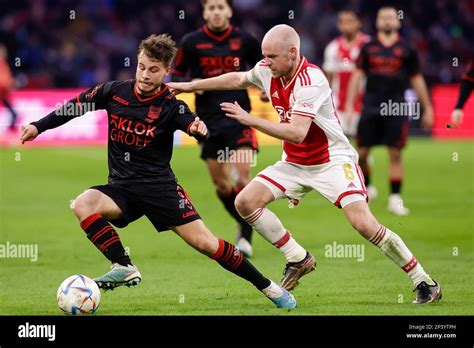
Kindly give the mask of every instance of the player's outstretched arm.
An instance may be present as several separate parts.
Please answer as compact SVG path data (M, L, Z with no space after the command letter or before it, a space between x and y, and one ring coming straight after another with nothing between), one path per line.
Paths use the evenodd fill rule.
M463 108L471 93L474 88L474 76L472 80L464 79L461 81L459 95L455 106L453 112L452 110L451 119L452 125L457 128L462 123L463 117Z
M75 98L70 100L53 111L44 117L36 121L22 127L22 131L20 135L20 139L22 142L34 140L38 135L47 130L58 127L68 122L77 117L80 117L88 112L106 108L106 103L112 82L101 84L91 88L83 92Z
M411 84L417 95L424 110L423 117L421 121L424 128L428 130L432 127L434 121L434 117L433 108L431 103L427 86L423 77L421 74L416 74L410 78Z
M351 76L347 89L347 93L346 106L345 113L349 115L347 116L350 117L354 112L354 107L355 101L357 96L360 83L362 79L365 75L364 71L361 69L356 69Z
M225 102L221 104L221 109L226 112L226 116L234 119L245 125L252 127L273 137L298 144L303 142L309 130L312 120L311 118L306 117L294 116L290 123L279 123L279 124L263 119L252 116L242 109L237 102L231 103Z
M173 92L175 94L190 92L213 90L228 90L245 89L251 86L251 83L247 80L246 76L246 72L231 72L215 77L206 79L196 80L189 82L171 82L167 84L168 86Z

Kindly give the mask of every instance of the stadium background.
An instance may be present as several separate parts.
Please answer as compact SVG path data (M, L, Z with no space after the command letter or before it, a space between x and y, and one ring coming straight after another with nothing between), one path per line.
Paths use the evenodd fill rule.
M348 6L360 11L364 32L373 34L376 10L382 5L392 4L403 11L402 33L418 50L423 74L430 86L436 119L432 137L420 130L417 121L411 122L411 133L426 136L411 140L405 156L406 170L405 199L412 212L409 218L392 217L386 212L383 198L371 204L376 216L400 233L417 255L446 287L447 296L439 305L414 310L408 299L412 296L408 280L375 250L368 245L364 262L324 258L324 246L334 243L365 243L343 219L339 211L315 194L311 194L298 209L289 211L286 202L278 202L271 207L298 236L299 240L317 255L322 268L295 292L302 308L295 314L473 314L472 278L473 258L472 232L474 228L473 179L474 97L467 102L464 123L460 129L445 128L458 93L457 86L474 49L474 3L468 0L379 1L310 1L235 0L233 22L261 39L266 30L278 23L289 23L301 34L302 53L311 61L321 66L324 47L337 35L336 16L339 9ZM20 147L16 133L7 131L9 112L0 104L0 243L38 243L40 252L39 262L32 264L29 260L0 259L0 314L60 314L53 301L56 288L63 279L76 272L94 275L103 273L106 264L100 255L88 244L68 209L69 201L87 187L106 181L105 122L103 113L81 117L60 128L41 135L35 142ZM178 42L183 34L203 25L199 1L65 1L0 1L0 40L9 50L8 62L15 77L15 89L11 94L12 105L19 114L18 124L37 119L85 88L107 80L133 78L135 69L135 50L139 41L151 33L169 32ZM269 309L265 299L256 300L254 290L214 267L170 233L154 236L148 223L141 220L120 234L146 278L137 291L118 290L109 297L104 297L100 314L282 314ZM235 227L218 202L203 163L198 158L198 147L176 147L172 166L209 226L221 236L233 241ZM259 237L255 236L255 264L265 273L278 280L283 265L282 256ZM384 149L374 151L375 163L374 182L382 198L387 195L387 159ZM276 161L280 154L279 142L259 135L264 145L252 174ZM271 106L260 102L256 92L251 91L254 114L273 119L277 116ZM189 139L177 133L176 144L191 143ZM33 294L27 290L33 280L38 289ZM181 293L186 295L186 304L178 305ZM192 105L192 95L182 96ZM459 248L459 254L454 256L454 248Z
M169 32L177 42L186 33L203 25L200 1L140 1L139 7L131 0L115 1L62 1L30 1L0 2L0 42L5 44L9 53L8 61L14 75L17 92L13 92L12 99L20 115L18 123L28 121L51 110L57 103L75 95L77 90L58 94L34 92L49 90L85 88L108 80L133 78L136 59L135 51L139 41L151 33ZM467 102L464 126L460 129L445 129L457 96L456 86L474 51L474 37L468 34L474 32L474 3L468 0L454 1L439 0L401 1L394 2L380 1L307 0L299 1L239 0L234 2L234 17L232 22L248 31L260 40L268 29L278 23L287 23L295 27L301 37L301 52L312 62L321 66L325 46L338 34L336 26L337 11L348 6L360 12L363 32L374 34L374 20L377 9L384 4L394 4L402 12L402 35L417 49L423 74L431 90L436 116L433 135L444 137L474 137L474 124L469 116L474 114L473 101ZM50 135L38 139L38 145L52 139L57 140L70 139L71 133L63 130L80 124L84 128L82 133L73 132L78 143L103 143L106 139L105 132L100 130L100 126L107 124L101 119L76 120L64 128L49 133L57 132L58 136ZM253 91L252 105L257 115L274 119L275 115L270 105L261 103ZM0 108L0 134L5 126L8 115ZM419 122L414 120L411 124L412 134L424 134L419 128ZM258 134L262 142L276 143L272 139ZM184 136L178 135L177 142L191 142ZM192 96L182 97L193 107Z

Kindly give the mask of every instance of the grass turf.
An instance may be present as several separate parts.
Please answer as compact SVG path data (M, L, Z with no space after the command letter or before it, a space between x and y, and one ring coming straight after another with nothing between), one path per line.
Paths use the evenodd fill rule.
M172 232L157 233L145 217L119 231L124 245L129 248L132 259L139 268L144 278L142 283L135 289L121 288L103 294L97 315L402 315L473 315L474 299L472 287L474 212L474 144L470 142L437 142L425 139L412 139L404 154L406 172L403 187L405 203L412 211L410 217L394 217L385 210L388 191L386 150L378 147L374 152L373 182L379 189L379 198L370 204L374 214L381 222L399 234L429 273L442 284L444 296L439 304L416 306L410 303L414 296L410 279L397 267L349 226L342 212L313 191L295 209L290 209L286 201L277 201L270 206L300 243L318 258L318 270L304 278L294 293L298 301L298 308L291 311L277 309L250 284L225 271L213 261L193 250ZM109 264L87 239L69 209L69 201L91 185L107 183L106 148L17 148L1 149L0 194L0 244L37 244L39 249L37 263L25 258L0 258L0 315L62 315L55 301L56 290L64 278L76 273L97 276L108 270ZM205 222L218 235L234 243L236 227L216 197L204 164L198 157L198 147L175 148L172 165L180 183L185 187ZM285 261L281 253L255 233L253 263L262 273L279 282ZM360 262L355 258L333 258L325 256L325 247L334 243L364 245L364 260ZM281 147L262 147L253 175L279 159Z

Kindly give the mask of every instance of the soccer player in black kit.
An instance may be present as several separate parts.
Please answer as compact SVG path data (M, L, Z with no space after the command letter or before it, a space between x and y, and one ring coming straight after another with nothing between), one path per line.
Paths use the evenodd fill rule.
M400 195L403 178L402 153L408 134L408 106L405 101L404 94L409 82L415 91L424 110L422 121L423 128L430 129L433 122L433 110L425 82L420 72L417 54L399 35L400 23L396 9L392 7L383 7L378 11L376 23L377 31L376 37L362 47L357 62L357 69L353 74L349 83L346 110L349 115L354 115L354 102L362 76L367 76L367 81L362 110L357 132L357 150L359 154L359 163L362 169L370 196L375 196L375 192L371 195L370 191L376 191L370 182L370 169L367 160L371 147L382 144L388 147L390 162L389 172L391 193L388 202L388 210L395 215L408 215L409 211L404 205Z
M141 42L138 48L138 62L135 80L108 82L89 89L40 120L22 126L20 138L22 142L34 140L40 133L59 126L93 109L106 109L108 116L108 155L109 177L108 184L91 187L78 196L70 207L89 239L112 264L111 271L100 277L94 279L100 288L111 289L121 285L136 286L141 280L141 275L124 250L118 234L112 225L123 227L145 215L159 232L171 229L190 245L216 261L227 270L249 281L279 307L296 308L296 301L290 293L259 273L235 246L221 239L216 238L204 224L185 191L178 183L170 166L173 144L173 132L178 129L202 140L208 135L207 125L192 113L184 102L177 100L162 81L170 71L172 61L177 51L174 41L166 34L152 35Z
M237 90L233 91L209 91L196 93L196 113L206 124L210 131L211 135L209 139L201 140L201 158L205 161L219 198L230 215L238 222L237 247L249 258L253 252L251 244L252 228L238 213L234 205L235 197L250 182L250 162L254 160L258 147L255 131L251 128L225 116L220 107L220 103L237 101L245 110L250 111L250 100L246 90ZM202 0L203 14L206 24L201 28L184 36L181 41L173 72L173 80L183 80L187 75L193 80L217 76L228 72L243 71L247 68L252 67L261 59L261 52L259 42L245 31L231 25L230 20L232 13L232 0ZM235 185L231 182L235 173Z
M471 93L474 88L474 57L471 57L469 65L465 74L463 74L459 90L459 95L455 106L452 112L451 117L452 126L457 128L461 125L463 118L463 108Z

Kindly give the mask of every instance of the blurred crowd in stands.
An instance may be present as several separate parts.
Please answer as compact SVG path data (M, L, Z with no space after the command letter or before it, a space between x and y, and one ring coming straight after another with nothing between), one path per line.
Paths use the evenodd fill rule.
M169 32L178 42L184 34L203 25L201 5L198 0L16 0L12 1L0 1L0 42L8 49L8 62L14 75L16 88L69 88L90 86L106 80L130 78L134 77L135 50L140 40L152 33ZM418 51L424 76L429 84L457 82L464 71L474 47L474 0L403 0L399 1L357 0L233 0L234 14L233 23L247 30L260 40L268 29L279 23L286 23L293 26L301 35L302 53L313 63L321 65L325 46L338 34L336 26L337 12L344 8L354 9L360 14L364 33L373 34L376 11L383 5L395 5L402 17L402 34Z

